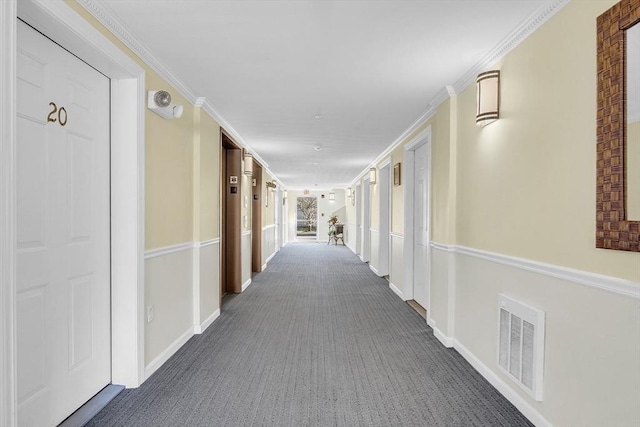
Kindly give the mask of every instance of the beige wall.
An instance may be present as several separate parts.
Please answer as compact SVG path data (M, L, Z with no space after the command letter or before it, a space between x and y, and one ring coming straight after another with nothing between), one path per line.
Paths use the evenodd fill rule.
M148 73L146 77L147 90L165 89L170 91L175 102L184 104L184 116L179 120L166 120L148 110L145 119L146 144L145 155L145 226L146 250L186 242L192 240L193 172L193 121L194 107L165 82L154 73Z
M501 69L501 119L485 128L475 126L475 88L471 86L458 96L458 180L458 243L462 245L636 281L640 281L640 254L595 249L595 187L596 35L596 17L615 2L609 1L581 1L571 3L506 57L496 68Z
M274 181L274 177L267 172L266 168L263 168L263 176L262 174L263 183L262 187L263 199L268 197L268 208L263 204L262 211L262 227L264 227L275 224L275 215L276 203L275 205L276 193L271 189L266 187L266 182L270 181Z
M640 283L640 254L595 249L596 17L616 1L572 1L492 68L501 69L501 120L483 128L475 125L476 92L474 84L441 104L433 116L390 153L394 164L404 160L404 145L429 125L432 130L431 239L438 243L453 244ZM508 266L498 261L445 250L431 248L431 307L428 316L436 334L484 367L489 375L502 381L518 399L554 425L640 425L640 316L637 299L523 268ZM501 292L546 312L543 402L536 402L496 368L497 330L497 300ZM392 233L404 232L402 187L393 189ZM392 284L405 291L401 276L404 255L392 258ZM372 218L377 218L374 189ZM403 251L396 237L394 251ZM640 158L631 146L629 157Z
M205 112L192 104L122 43L73 0L65 0L68 5L124 52L137 62L145 71L146 90L166 90L170 92L174 102L184 105L184 115L179 119L167 120L146 109L145 113L145 249L150 250L178 244L214 239L219 236L219 125ZM148 368L157 366L169 352L175 351L174 343L187 338L201 321L210 317L218 307L218 248L209 247L199 256L190 249L147 259L145 263L145 306L154 306L154 321L145 324L145 362ZM194 278L193 257L199 257L206 265ZM201 319L194 319L193 313L197 306ZM194 290L200 297L194 306Z
M215 238L220 237L220 219L219 215L220 191L220 127L217 122L204 112L201 113L199 130L200 138L200 154L196 159L200 165L200 227L199 240L204 241Z
M391 213L391 232L400 234L404 233L404 211L403 207L404 201L404 187L406 179L404 167L404 151L402 145L393 150L391 154L392 172L392 180L393 178L393 165L401 162L401 186L392 186L391 197L391 202L392 206Z
M147 250L191 241L193 237L193 145L195 136L194 127L194 106L181 96L179 92L162 78L97 21L83 8L73 0L66 0L67 4L95 27L113 43L133 59L145 70L146 90L168 90L171 94L174 102L184 105L184 115L179 120L166 120L148 110L145 115L145 198L145 237Z

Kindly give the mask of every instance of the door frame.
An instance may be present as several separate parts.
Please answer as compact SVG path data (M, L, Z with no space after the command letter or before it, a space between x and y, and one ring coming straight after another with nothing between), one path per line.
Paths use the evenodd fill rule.
M378 246L378 275L382 277L390 274L391 254L390 244L391 220L391 196L392 192L391 171L391 158L388 158L380 164L378 168L379 185L378 202L379 221ZM385 257L387 262L383 262Z
M362 251L360 257L363 262L369 262L371 258L371 184L368 176L363 181L362 186L363 200L362 213L363 217L362 226L363 230L362 239Z
M415 232L414 221L415 187L414 183L415 167L415 150L427 144L428 155L427 174L428 178L427 195L427 214L429 223L428 228L427 243L427 270L430 275L431 269L430 248L431 228L430 224L431 218L431 192L432 170L431 164L432 140L431 124L428 127L413 138L404 148L404 165L403 176L404 196L404 246L403 250L404 254L403 285L403 296L405 300L414 300L414 240ZM430 276L427 277L428 303L426 309L429 317L430 315L431 295Z
M145 91L145 70L62 1L6 0L0 3L0 62L4 65L0 70L0 123L2 130L0 143L0 286L0 329L4 338L0 343L0 424L12 427L17 424L16 333L16 113L16 92L17 18L22 19L111 79L111 290L112 382L135 388L144 381L144 233L145 213L144 209Z
M361 185L359 182L355 187L355 195L351 197L355 199L356 225L356 232L355 253L361 257L362 251L362 216L361 209L362 205L360 200L361 194Z

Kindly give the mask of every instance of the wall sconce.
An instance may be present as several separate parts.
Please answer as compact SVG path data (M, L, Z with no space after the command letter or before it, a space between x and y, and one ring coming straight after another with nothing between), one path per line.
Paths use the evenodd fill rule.
M374 167L372 168L370 168L369 172L370 184L375 184L377 175L376 174L376 168Z
M329 195L329 200L331 201L335 201L335 194L334 192L330 192Z
M484 126L495 121L499 118L500 84L500 70L493 70L479 74L476 81L477 87L477 106L476 123L480 126Z
M167 91L162 90L158 91L148 91L148 109L166 119L178 119L183 115L184 107L179 104L173 104L171 101L171 96Z
M245 152L244 157L243 164L244 162L244 172L242 172L246 175L252 176L253 174L253 156L250 154Z
M274 192L277 187L277 184L275 182L270 181L266 182L266 188L271 188Z
M349 198L350 198L352 194L352 190L349 186L346 190L346 197Z

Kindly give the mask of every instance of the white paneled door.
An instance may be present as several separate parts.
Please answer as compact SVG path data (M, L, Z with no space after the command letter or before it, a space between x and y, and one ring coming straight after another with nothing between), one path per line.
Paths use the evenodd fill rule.
M62 421L110 382L110 216L109 79L20 21L18 25L17 98L17 305L18 421L21 426L54 426Z
M429 296L428 264L429 228L428 180L429 174L428 167L429 163L428 158L428 144L424 144L415 151L414 208L414 277L414 298L423 308L428 308Z

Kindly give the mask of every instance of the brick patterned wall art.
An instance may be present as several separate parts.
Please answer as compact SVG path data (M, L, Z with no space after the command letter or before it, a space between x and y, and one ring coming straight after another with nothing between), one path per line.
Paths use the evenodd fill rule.
M640 0L622 0L597 18L597 180L596 213L596 247L600 248L640 252L640 221L630 221L626 219L625 180L626 169L625 156L625 71L626 67L625 46L625 29L640 23Z

